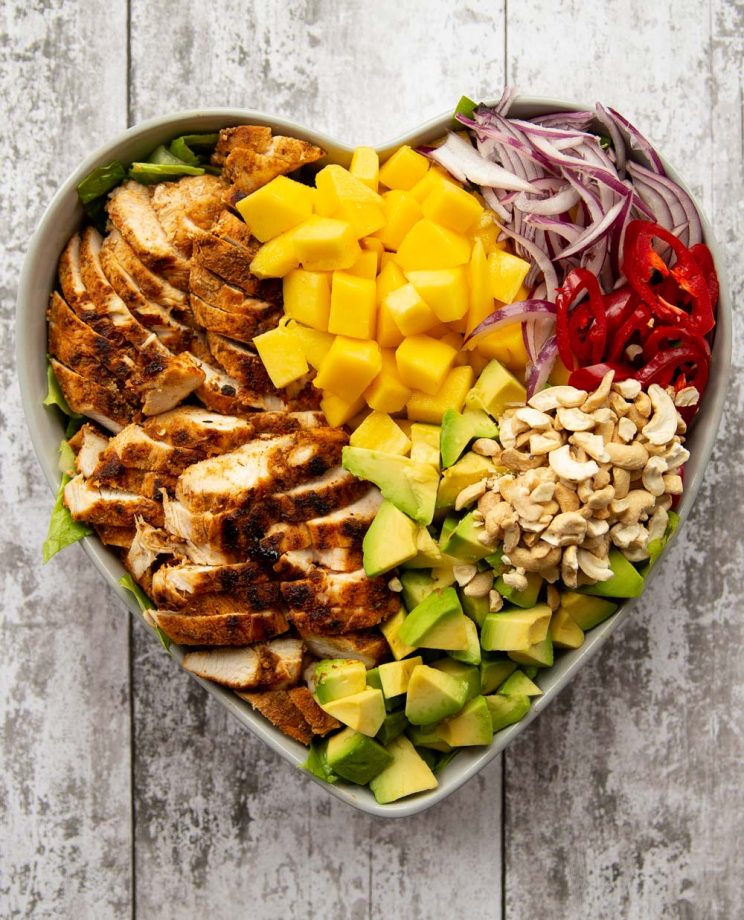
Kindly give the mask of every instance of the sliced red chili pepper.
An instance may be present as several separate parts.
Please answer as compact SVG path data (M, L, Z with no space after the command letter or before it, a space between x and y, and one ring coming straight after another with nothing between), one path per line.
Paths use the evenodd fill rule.
M695 387L702 396L708 381L709 363L708 355L699 346L687 343L678 347L659 352L639 371L635 375L643 387L647 388L653 382L665 387L671 384L676 373L684 372L687 385Z
M626 321L632 313L638 301L637 293L626 283L620 288L605 295L604 299L608 333L608 337Z
M652 319L651 313L645 304L636 301L635 309L618 330L612 335L612 344L608 356L609 361L619 361L623 355L628 345L633 344L642 344L649 333ZM639 340L634 343L634 339Z
M637 375L634 368L623 363L607 361L580 368L572 372L569 378L569 385L589 391L595 390L599 385L606 374L611 370L615 371L615 380L620 381Z
M588 304L593 320L587 331L585 340L588 344L590 359L595 363L600 361L604 353L607 335L607 323L603 296L596 276L586 269L578 268L572 270L566 278L562 287L558 289L556 300L557 313L556 318L556 330L559 353L566 367L570 369L574 367L572 339L578 340L578 321L584 317L583 309L574 322L573 335L571 330L573 314L577 308L571 311L571 307L578 295L585 291L588 295ZM578 346L583 355L584 349Z
M691 334L685 327L673 326L658 326L653 329L644 342L644 355L649 361L659 352L686 345L700 350L707 360L710 361L710 347L704 338Z
M695 258L703 272L707 282L710 294L712 306L715 310L719 297L719 283L712 254L707 246L702 243L698 243L689 248L690 254Z

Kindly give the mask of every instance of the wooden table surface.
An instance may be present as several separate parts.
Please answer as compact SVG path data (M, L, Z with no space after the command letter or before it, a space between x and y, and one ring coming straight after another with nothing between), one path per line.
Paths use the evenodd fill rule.
M636 613L550 709L475 780L426 814L393 823L353 812L280 760L231 719L162 652L142 623L131 621L76 546L41 568L41 549L51 502L26 436L13 367L13 310L18 273L29 236L54 190L85 154L133 123L158 114L208 106L241 106L285 116L354 143L381 143L454 106L460 95L496 97L506 79L528 94L610 103L638 124L690 181L717 229L735 305L744 302L742 136L744 5L740 0L628 0L600 3L488 0L308 0L301 2L218 0L208 3L132 0L3 0L0 57L4 166L1 172L2 405L0 413L4 507L0 522L3 601L0 611L0 917L109 918L428 918L570 918L576 920L739 918L744 900L744 558L741 521L744 481L741 314L737 318L735 376L720 437L696 508Z

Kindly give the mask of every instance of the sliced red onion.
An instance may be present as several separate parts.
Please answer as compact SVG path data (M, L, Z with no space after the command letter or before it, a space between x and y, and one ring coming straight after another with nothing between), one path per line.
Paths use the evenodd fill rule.
M531 398L534 394L543 388L547 382L558 355L558 348L556 336L551 336L546 340L530 370L527 382L527 399Z
M564 213L569 210L581 199L576 189L569 186L553 196L541 199L530 199L522 192L515 200L515 207L534 215L548 215L552 216Z
M501 229L503 233L509 236L522 246L526 253L530 254L536 265L542 272L546 287L546 294L548 302L554 300L559 283L556 270L552 261L545 251L541 249L528 239L504 225Z
M623 211L625 206L625 200L618 200L607 212L600 221L591 225L571 244L556 256L557 259L563 259L573 255L582 253L607 234Z
M536 345L534 334L534 322L522 322L521 326L522 338L528 357L530 364L534 364L539 350Z
M509 172L500 165L484 159L470 143L456 134L450 131L444 144L427 154L439 163L460 181L469 181L480 186L504 188L511 190L533 192L534 188L530 183Z
M664 199L670 211L674 223L666 228L673 232L674 224L689 223L688 239L685 244L689 246L702 242L703 237L701 221L696 207L687 192L665 175L655 173L636 163L628 163L628 170L634 181L640 183L646 188L652 188Z
M634 125L612 108L608 107L607 112L625 132L628 136L631 149L637 150L643 154L648 161L650 169L659 175L664 176L666 175L664 167L658 154L652 145L638 130Z
M488 207L492 209L503 221L509 221L511 218L511 214L501 202L496 192L493 188L481 188L481 192Z
M625 143L616 122L607 110L601 103L597 102L595 106L595 111L597 120L607 132L611 140L615 154L615 165L619 174L623 174L625 169L626 157L626 152Z
M551 127L584 131L590 126L594 118L594 113L590 111L568 111L534 117L531 121L536 124L542 125L546 127Z
M558 235L570 243L575 242L585 228L579 226L566 220L554 217L534 214L527 214L525 218L526 222Z
M529 299L504 306L496 310L482 321L465 339L464 344L487 332L491 333L498 329L514 323L533 319L537 316L548 317L554 317L557 308L554 303L548 300Z

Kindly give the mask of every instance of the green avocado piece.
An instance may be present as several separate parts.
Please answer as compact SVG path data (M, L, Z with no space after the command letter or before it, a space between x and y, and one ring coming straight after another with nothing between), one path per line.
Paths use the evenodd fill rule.
M493 725L489 707L484 697L479 695L467 702L458 714L441 722L439 727L442 737L453 747L476 746L487 745L491 743L493 738Z
M467 681L426 665L419 665L412 673L407 694L405 711L406 717L413 725L426 725L436 722L459 711L465 703L468 690Z
M435 772L437 764L439 761L439 753L434 750L423 747L421 748L416 748L417 753L431 770Z
M407 733L408 737L417 748L428 749L445 753L450 751L451 747L443 738L439 730L439 723L434 723L430 725L420 726L412 725Z
M359 447L345 446L342 452L342 466L358 478L370 481L379 487L384 497L399 509L420 524L427 525L432 522L439 483L439 473L432 464L416 462L408 458Z
M367 681L367 673L363 662L352 659L327 659L316 663L314 673L314 693L320 705L363 691Z
M552 615L550 627L550 631L555 647L574 649L581 647L584 641L584 632L576 623L568 612L565 607L560 607Z
M485 697L490 712L494 734L495 733L510 725L520 721L529 711L531 707L530 698L524 695L516 695L508 696L501 694L496 694Z
M480 560L493 551L478 539L485 531L482 523L477 521L475 517L475 511L471 511L463 517L449 536L442 549L445 554L454 558L459 562L472 563Z
M447 515L442 523L439 539L440 550L447 540L456 527L460 520L459 516L453 513Z
M411 426L410 437L411 441L410 458L417 462L431 463L439 472L440 468L440 446L441 428L437 426L414 422Z
M574 621L582 630L586 631L593 628L611 616L617 609L618 605L610 601L576 592L562 592L561 597L561 608L565 609Z
M400 640L399 632L407 614L405 609L402 605L398 612L390 617L380 624L380 628L390 648L395 659L400 660L411 654L416 649ZM368 683L369 681L369 671L368 673Z
M532 645L527 650L515 651L508 651L508 657L520 664L531 665L536 665L539 667L551 667L554 662L554 654L552 638L549 630L547 634L543 640Z
M377 670L382 690L386 698L393 698L406 693L411 674L416 666L423 664L421 657L417 656L398 661L385 663L378 666Z
M462 612L457 593L452 587L435 590L426 596L418 605L413 608L402 624L399 635L401 640L407 644L417 647L422 645L431 648L443 648L447 650L465 650L468 646L469 637L464 623L469 622ZM454 644L432 645L435 629L437 633L437 641L445 640L451 632Z
M376 737L384 746L404 732L410 725L402 709L388 713Z
M482 627L484 621L490 610L489 600L487 596L475 598L467 595L460 591L460 597L463 613L476 623L478 627Z
M468 687L467 700L471 699L480 694L480 676L478 668L474 666L449 657L436 660L431 663L431 667L449 674L460 679L466 680Z
M370 577L381 575L414 558L418 551L416 539L419 528L412 520L389 501L383 501L365 535L363 541L363 562L365 573Z
M370 737L374 737L384 721L386 713L383 692L378 689L365 687L363 691L331 701L322 705L323 710L344 724Z
M467 407L473 409L481 409L488 413L495 418L500 416L510 404L523 405L526 401L526 389L501 363L493 359L484 369L472 389L468 392L465 402Z
M441 452L442 468L447 469L455 464L471 441L476 438L494 438L498 436L498 426L486 413L479 409L471 410L465 410L462 414L451 408L446 410L442 418L441 435Z
M400 573L400 579L403 587L402 592L402 598L405 606L408 610L412 610L422 602L427 596L433 592L435 588L433 578L429 572L417 570L406 570Z
M528 584L527 588L522 591L518 591L504 582L503 577L499 577L495 580L494 587L502 596L506 600L510 603L522 608L530 608L534 607L543 584L544 580L538 573L530 572L525 574Z
M547 604L539 604L529 610L516 609L490 613L486 617L481 630L481 642L483 649L490 651L515 651L524 650L545 639L549 626L552 611Z
M510 675L498 689L499 693L507 696L516 695L525 695L529 697L542 695L543 691L521 670L517 670Z
M320 741L316 739L312 744L308 752L307 758L301 767L303 769L327 783L332 784L337 782L338 777L328 764L327 757L327 749L328 741L324 740Z
M585 586L580 589L580 593L604 597L632 598L640 596L643 591L644 585L643 577L618 549L612 549L609 555L610 566L614 575L607 581Z
M481 648L478 630L475 622L467 617L465 622L468 636L468 645L466 649L460 650L451 650L449 653L454 660L478 667L481 661Z
M350 728L347 728L329 738L327 749L327 761L330 768L339 776L353 783L364 785L368 783L393 761L392 755L378 742Z
M379 666L367 671L366 678L368 688L377 689L383 692L383 696L385 696L379 671ZM387 713L402 709L405 703L405 694L398 694L400 695L389 697L385 697L385 709Z
M404 567L408 569L417 569L437 567L442 565L443 559L442 553L438 544L431 535L426 527L420 526L417 531L416 536L416 545L417 551L415 556L404 563Z
M436 511L446 511L454 508L456 498L464 488L474 483L479 482L485 477L495 474L496 468L490 459L468 452L452 466L444 471L438 489L436 500Z
M511 674L516 670L517 664L508 659L494 660L489 660L484 658L481 663L479 671L480 679L480 693L484 695L490 694L496 691Z
M393 758L393 762L369 782L369 786L379 804L386 804L411 794L436 788L438 781L427 764L416 751L408 738L404 735L400 735L389 743L386 748Z

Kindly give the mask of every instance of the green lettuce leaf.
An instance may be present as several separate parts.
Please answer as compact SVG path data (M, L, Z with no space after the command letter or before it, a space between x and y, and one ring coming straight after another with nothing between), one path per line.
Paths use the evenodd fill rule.
M56 406L69 418L74 419L82 419L81 415L72 411L65 398L52 368L51 363L47 363L47 394L42 404L47 407Z
M133 594L140 609L143 613L156 607L147 596L141 588L134 580L131 575L127 573L119 579L119 585ZM170 654L170 649L171 641L158 625L154 629L165 651Z
M75 521L63 501L64 488L71 478L68 474L63 474L50 520L47 537L43 545L43 561L45 565L51 558L67 546L76 542L93 532L91 528L82 522Z
M680 518L678 513L671 511L668 514L668 523L663 537L650 541L648 545L649 560L640 572L645 578L652 566L655 564L678 527Z

